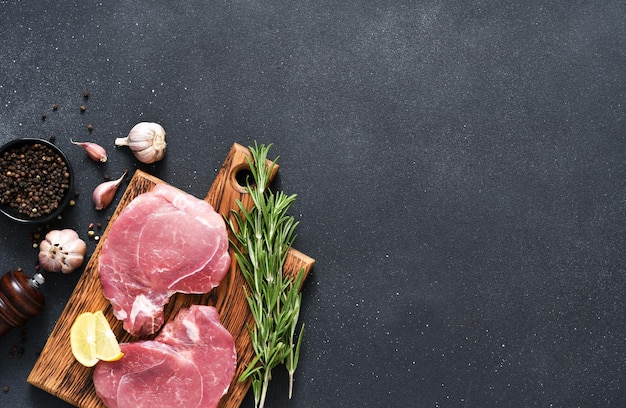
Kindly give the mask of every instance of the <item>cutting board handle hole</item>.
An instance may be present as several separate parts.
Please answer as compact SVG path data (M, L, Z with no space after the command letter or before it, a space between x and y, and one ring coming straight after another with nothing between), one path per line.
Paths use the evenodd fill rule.
M233 183L239 192L244 193L246 192L246 188L248 180L253 186L254 179L250 169L247 164L243 164L234 169L233 174Z

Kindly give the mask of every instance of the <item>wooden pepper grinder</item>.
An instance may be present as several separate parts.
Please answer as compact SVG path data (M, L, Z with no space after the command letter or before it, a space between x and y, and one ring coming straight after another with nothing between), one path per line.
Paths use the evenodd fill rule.
M19 267L18 269L5 273L0 280L0 338L11 329L23 325L30 318L40 313L45 303L45 300L40 290L40 286L45 282L44 276L37 272L33 278L29 278Z

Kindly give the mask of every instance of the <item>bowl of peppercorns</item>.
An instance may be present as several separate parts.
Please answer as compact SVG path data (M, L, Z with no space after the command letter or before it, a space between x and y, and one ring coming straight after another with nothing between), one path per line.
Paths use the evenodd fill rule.
M24 223L45 223L57 218L72 199L74 178L72 167L68 159L62 151L55 145L46 140L33 138L21 138L9 142L0 148L0 211L13 220Z

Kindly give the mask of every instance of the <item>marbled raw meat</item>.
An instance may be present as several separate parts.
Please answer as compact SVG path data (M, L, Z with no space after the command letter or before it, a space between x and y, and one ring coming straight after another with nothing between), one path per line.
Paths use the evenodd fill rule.
M236 368L236 352L233 338L229 332L221 325L217 311L211 306L194 305L187 309L182 309L173 321L166 324L155 339L121 344L121 349L124 354L123 358L114 362L98 362L93 374L93 380L97 394L108 408L153 408L158 407L179 408L209 408L217 406L221 397L227 392Z
M206 202L166 184L157 184L152 191L137 196L120 214L109 230L99 261L99 272L104 294L113 306L114 315L124 322L124 329L136 336L156 333L163 323L163 308L173 293L207 293L221 281L228 269L230 262L226 225L222 217Z

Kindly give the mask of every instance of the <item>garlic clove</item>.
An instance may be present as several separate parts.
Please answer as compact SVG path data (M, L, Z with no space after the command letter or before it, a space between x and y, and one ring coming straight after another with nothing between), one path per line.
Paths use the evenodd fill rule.
M47 233L44 240L39 245L40 250L38 255L39 265L47 271L52 272L70 273L77 268L83 263L86 250L86 244L73 229L65 229L63 230L53 230Z
M69 253L65 258L64 265L61 270L62 273L68 273L72 271L78 267L83 263L83 259L84 259L83 255L79 255L78 253Z
M165 130L160 124L152 122L140 122L131 129L127 137L123 138L118 138L114 141L116 146L128 146L138 160L144 163L149 164L163 159L166 151Z
M73 256L74 254L83 252L85 249L85 242L79 239L72 239L74 240L69 240L65 242L64 246L64 250L68 252L68 256Z
M112 201L119 186L127 173L127 170L125 170L121 177L117 180L113 180L101 183L95 188L92 194L92 197L96 210L102 210L108 206Z
M101 146L95 143L89 142L77 142L70 140L71 143L79 146L83 148L88 156L92 159L96 161L105 162L107 161L107 154L105 149Z

